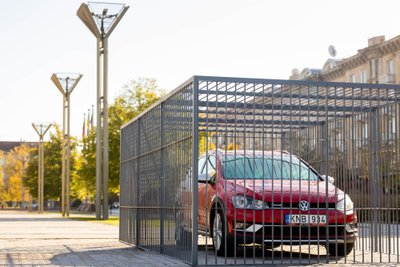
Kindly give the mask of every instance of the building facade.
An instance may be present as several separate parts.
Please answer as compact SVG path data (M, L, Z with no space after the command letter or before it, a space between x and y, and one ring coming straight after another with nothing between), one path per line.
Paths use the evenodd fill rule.
M362 113L353 116L333 120L328 123L335 125L327 133L327 139L329 143L329 150L339 157L330 163L331 174L337 177L347 169L336 165L352 166L352 175L358 177L359 184L364 184L367 188L373 179L380 179L382 182L378 190L383 190L385 195L400 191L400 172L398 167L400 146L400 106L396 104L384 104L380 98L378 94L376 101L381 101L380 109L371 109L368 114ZM321 69L315 69L305 68L301 71L293 70L289 80L311 80L327 82L400 84L400 35L386 41L384 36L377 36L369 39L367 47L358 50L357 54L348 58L340 59L329 58ZM373 168L377 163L370 160L378 154L379 169ZM392 205L400 206L400 198L396 195L396 200ZM357 202L362 200L364 196L353 196ZM362 105L368 109L368 103L366 102ZM360 95L367 99L370 95ZM343 179L339 183L343 185L345 183ZM345 105L352 106L351 101ZM357 91L358 85L353 90ZM398 97L396 94L390 97ZM352 87L348 84L344 86Z
M331 58L327 60L321 69L304 68L301 72L294 69L289 79L296 80L316 80L332 82L345 82L368 83L400 83L400 35L386 41L384 36L379 36L373 37L368 40L368 46L359 50L356 54L348 58L340 59Z

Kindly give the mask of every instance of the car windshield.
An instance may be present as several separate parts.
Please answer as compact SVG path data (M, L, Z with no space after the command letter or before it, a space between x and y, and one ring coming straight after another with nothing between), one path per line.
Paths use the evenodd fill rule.
M222 168L224 179L244 179L287 180L296 180L317 181L318 177L316 173L303 162L296 157L288 155L278 156L267 156L263 157L238 155L232 156L227 155L222 157Z

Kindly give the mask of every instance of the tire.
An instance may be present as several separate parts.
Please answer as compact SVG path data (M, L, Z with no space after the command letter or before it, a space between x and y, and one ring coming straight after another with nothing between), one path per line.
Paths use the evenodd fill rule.
M355 243L353 241L352 243L340 244L329 244L329 255L332 256L344 257L348 255L352 252Z
M222 211L221 210L217 210L215 215L214 218L212 226L212 238L213 246L215 253L219 256L228 256L233 255L234 251L234 246L230 240L229 236L227 236L226 231L225 231L227 227L225 223L225 216L224 216ZM226 253L225 255L225 251L226 249Z
M191 232L187 231L185 228L183 224L183 218L182 213L178 211L175 215L176 216L176 220L175 237L176 245L180 247L185 247L187 248L192 246L192 237Z
M192 245L192 238L191 233L186 230L182 227L177 227L175 233L176 245L180 247L190 248Z

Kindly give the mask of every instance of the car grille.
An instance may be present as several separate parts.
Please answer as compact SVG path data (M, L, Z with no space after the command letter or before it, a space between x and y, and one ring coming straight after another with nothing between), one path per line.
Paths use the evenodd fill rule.
M276 202L272 203L268 203L270 207L277 209L281 208L290 209L298 209L299 207L299 202L285 202L281 203L279 202ZM310 209L335 209L336 207L336 203L332 203L318 202L316 203L310 203Z

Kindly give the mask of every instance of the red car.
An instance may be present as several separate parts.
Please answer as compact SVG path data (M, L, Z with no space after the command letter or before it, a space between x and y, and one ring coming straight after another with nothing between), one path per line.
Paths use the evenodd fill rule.
M307 163L298 157L285 152L277 151L226 151L219 150L210 152L199 158L198 193L198 232L212 237L214 249L217 255L232 255L236 245L244 244L263 243L268 247L275 247L285 244L295 245L302 244L319 244L327 247L330 255L344 256L349 254L352 250L357 236L357 217L353 210L353 204L349 196L325 179L330 177L322 176Z

